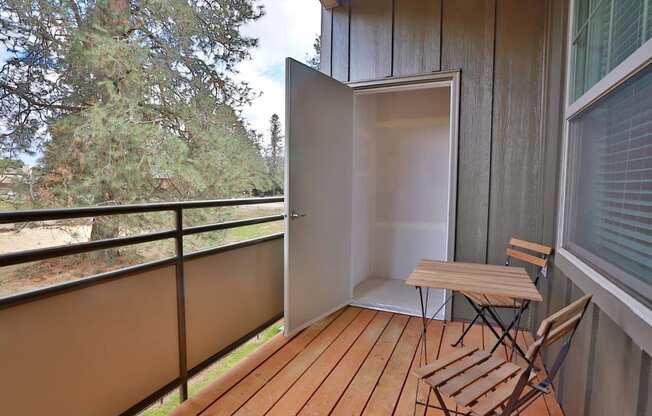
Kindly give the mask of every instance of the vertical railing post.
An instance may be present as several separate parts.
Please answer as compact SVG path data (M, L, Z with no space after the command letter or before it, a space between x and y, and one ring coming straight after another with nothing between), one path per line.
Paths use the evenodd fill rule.
M176 234L175 238L176 254L176 282L177 304L178 336L179 365L180 381L180 390L181 402L187 400L188 396L188 383L186 330L185 307L185 292L184 269L183 232L183 214L181 206L175 209L176 219Z

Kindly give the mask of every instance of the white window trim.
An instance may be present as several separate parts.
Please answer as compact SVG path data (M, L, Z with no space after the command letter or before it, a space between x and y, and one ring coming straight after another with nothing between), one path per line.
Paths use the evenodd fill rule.
M556 247L556 256L561 258L557 266L585 292L594 293L596 287L607 292L598 296L594 296L594 300L600 308L616 322L635 340L641 340L638 344L650 353L650 328L652 328L652 310L643 304L602 274L564 248L563 243L565 220L569 142L569 122L596 101L630 78L652 61L652 39L649 40L576 100L571 103L572 46L575 0L571 0L566 51L567 64L566 71L566 102L562 132L562 148L560 166L560 190L558 204ZM632 323L632 321L647 324L647 329ZM623 316L626 310L635 316ZM617 302L613 302L614 297Z

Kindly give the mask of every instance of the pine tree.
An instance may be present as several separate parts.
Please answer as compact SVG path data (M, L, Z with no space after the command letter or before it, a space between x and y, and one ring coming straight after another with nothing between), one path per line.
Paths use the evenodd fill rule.
M257 45L257 40L239 34L240 26L262 17L263 9L253 0L221 0L217 2L113 0L0 0L0 40L12 57L0 70L0 124L9 127L2 135L0 152L7 155L38 149L43 152L39 198L44 206L64 206L120 204L157 200L177 200L245 196L254 189L265 189L271 187L263 158L239 114L239 109L253 98L250 87L233 79L235 65L249 56L249 49ZM92 238L112 237L120 231L114 223L95 221Z
M283 152L284 152L283 143L284 136L283 135L279 114L273 114L270 119L270 145L268 159L268 163L269 175L273 182L273 189L274 193L283 194L284 172L283 165L284 161Z

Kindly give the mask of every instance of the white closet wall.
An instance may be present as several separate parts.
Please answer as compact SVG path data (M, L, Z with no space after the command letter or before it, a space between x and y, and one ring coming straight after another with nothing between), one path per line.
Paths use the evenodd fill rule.
M354 140L352 248L352 282L354 286L369 277L405 279L421 258L446 259L447 249L450 146L450 88L442 87L399 91L355 94Z

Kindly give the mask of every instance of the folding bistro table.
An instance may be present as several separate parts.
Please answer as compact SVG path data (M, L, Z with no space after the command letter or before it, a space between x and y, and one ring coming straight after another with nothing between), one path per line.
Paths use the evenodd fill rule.
M478 313L477 307L469 297L496 296L503 297L515 301L530 301L541 302L543 299L525 269L521 267L503 266L469 263L422 260L407 280L406 284L416 287L419 292L423 324L423 340L425 344L428 322L427 299L429 289L446 289L451 291L463 293ZM480 315L489 328L497 338L497 342L492 351L503 342L504 338L509 338L515 349L524 359L526 355L509 333L510 326L506 328L500 321L500 319L491 312L502 333L500 335L483 314ZM424 287L426 291L424 303Z

